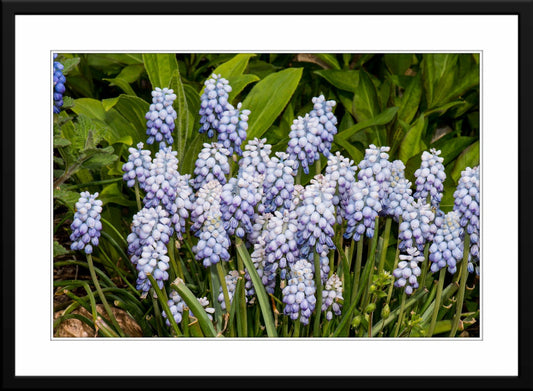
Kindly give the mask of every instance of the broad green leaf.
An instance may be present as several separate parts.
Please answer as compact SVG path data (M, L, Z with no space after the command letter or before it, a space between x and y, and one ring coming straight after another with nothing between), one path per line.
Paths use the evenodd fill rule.
M458 54L433 53L435 54L424 54L422 64L424 86L426 93L426 99L428 107L431 108L440 101L435 98L439 95L443 94L443 90L448 90L451 86L453 82L454 68L459 56Z
M279 70L281 67L272 64L261 60L255 60L249 63L248 69L248 73L257 75L261 79L263 79L269 75Z
M350 158L354 160L354 162L360 162L364 157L364 153L358 149L352 144L348 141L344 139L340 138L336 138L334 141L335 143L346 151L350 157Z
M468 167L474 168L475 166L479 165L480 159L480 145L478 140L463 151L456 160L454 167L451 173L453 179L456 184L461 176L461 172Z
M131 130L127 133L133 138L135 144L140 141L144 141L146 137L146 121L145 116L149 109L150 104L144 100L135 96L125 95L120 95L113 109L115 111L125 118L128 122L128 128Z
M427 116L434 113L438 113L439 115L443 115L445 112L454 107L461 106L465 104L465 101L453 101L455 102L450 102L445 104L441 106L436 107L430 110L425 111L423 114Z
M72 209L74 209L76 203L79 199L81 195L77 192L70 191L68 190L58 189L54 189L53 194L54 199L62 200L60 201L67 206Z
M383 125L387 124L393 120L395 116L398 111L398 107L390 107L385 110L373 118L365 121L360 122L338 133L336 137L341 139L346 140L350 139L353 135L359 132L364 129L374 126Z
M318 58L328 65L329 66L334 69L341 69L340 65L339 64L335 55L333 54L325 53L327 54L314 54L314 56Z
M443 164L447 165L450 163L465 150L468 146L472 144L476 139L475 137L468 137L463 136L459 137L445 137L437 141L431 145L431 147L442 151L440 156L444 158Z
M70 140L57 136L59 137L54 137L53 142L53 146L54 148L65 147L71 145L71 141L68 141Z
M337 97L338 97L337 101L340 102L347 112L349 112L355 119L355 116L353 108L353 93L345 92L347 91L338 90L336 93Z
M73 58L68 58L61 61L60 61L64 67L62 71L62 73L66 76L67 76L69 72L77 66L80 62L80 57L75 57Z
M102 167L107 166L113 163L118 160L118 156L111 153L101 152L96 152L92 157L88 159L82 164L81 168L94 169L99 169Z
M372 119L379 114L380 110L377 94L375 87L367 73L364 70L359 73L359 82L355 91L353 99L353 109L357 121L360 122Z
M406 162L412 157L416 155L421 152L425 148L425 144L423 143L422 138L424 131L427 126L427 121L424 115L420 115L417 120L409 130L404 137L400 145L399 150L399 156L400 160Z
M97 119L101 121L105 121L106 112L105 111L101 101L95 99L89 98L80 98L75 100L74 101L74 106L72 107L72 111L79 115L83 114L89 118L93 119Z
M137 201L128 199L122 192L119 187L118 183L112 183L112 184L105 186L102 190L99 195L99 199L102 200L103 204L114 203L123 206L130 207L134 207Z
M119 99L119 97L115 97L113 98L103 99L102 101L102 105L104 109L106 112L108 111L115 106Z
M329 83L338 88L347 91L351 92L355 92L359 82L359 70L339 70L333 69L331 70L320 70L314 71L314 73L326 79Z
M53 256L54 258L57 256L63 255L68 253L71 252L64 247L57 241L54 241L53 244Z
M245 70L248 65L249 59L257 55L249 53L242 53L238 54L230 60L218 66L212 73L216 74L220 74L224 78L230 80L230 78L234 78L243 74Z
M418 110L420 103L422 95L422 81L419 73L416 76L411 78L411 80L409 84L405 90L402 97L400 101L400 107L398 113L398 118L406 123L410 123L416 114Z
M232 103L235 99L244 89L248 85L259 80L260 80L258 76L250 74L246 74L234 77L230 77L228 80L233 90L229 94L229 102Z
M390 54L384 54L384 61L387 67L391 72L392 74L399 75L404 75L408 68L413 64L414 60L414 54L396 53L392 53Z
M189 124L189 114L187 101L181 77L178 69L176 69L172 78L170 85L176 95L176 99L174 103L174 107L177 113L177 118L175 122L175 130L174 134L177 142L177 149L178 153L177 157L179 162L181 162L185 153L188 140L191 136Z
M248 139L250 140L256 137L260 138L282 112L294 93L302 75L303 68L289 68L273 74L269 75L254 86L246 98L243 103L243 109L247 109L251 111L249 118Z
M151 83L154 90L156 87L165 88L169 87L171 79L174 73L178 68L177 60L175 54L169 53L145 54L143 56L144 65Z
M465 55L461 55L456 65L453 69L453 73L451 76L447 75L446 80L446 88L439 86L438 92L435 92L434 105L441 105L453 100L462 99L465 94L472 88L479 85L479 65L475 63L472 57Z

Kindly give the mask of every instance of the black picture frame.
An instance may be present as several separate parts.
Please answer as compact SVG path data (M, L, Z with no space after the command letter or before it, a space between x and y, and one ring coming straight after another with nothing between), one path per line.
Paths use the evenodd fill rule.
M298 389L374 388L393 389L413 388L527 389L533 388L533 345L531 335L531 305L533 298L530 279L533 274L533 266L528 256L529 222L532 217L529 201L532 197L530 184L533 168L529 161L529 146L533 145L532 134L533 125L531 108L533 86L532 75L533 1L493 1L481 0L449 1L383 0L311 1L204 1L200 0L180 1L173 0L133 1L113 0L98 2L88 0L72 1L14 1L2 1L2 97L2 290L3 388L57 388L151 388L264 389L282 387ZM139 377L25 377L15 376L15 285L15 225L25 223L16 220L14 206L17 202L15 191L15 104L13 99L15 92L15 15L66 14L120 14L137 15L160 14L163 9L165 14L266 14L309 14L324 15L347 14L372 15L478 15L519 15L519 205L519 237L517 238L519 253L519 375L515 377L442 377L424 376L404 378L396 377L298 377L275 377L275 365L272 369L273 377L249 377L244 373L239 377ZM502 165L507 157L502 152Z

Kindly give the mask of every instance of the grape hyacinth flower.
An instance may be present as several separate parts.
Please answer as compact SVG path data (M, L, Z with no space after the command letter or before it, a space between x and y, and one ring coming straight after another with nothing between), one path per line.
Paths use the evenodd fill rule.
M217 263L221 260L228 261L230 257L228 250L230 245L230 241L221 219L220 204L220 198L222 186L218 181L214 180L205 185L199 190L191 212L191 220L194 224L191 228L200 241L192 248L197 260L202 262L205 268Z
M316 303L315 291L316 291L313 274L313 268L311 263L304 259L302 259L292 264L290 270L290 275L288 283L282 290L283 297L283 301L286 305L284 309L284 314L289 315L292 320L300 320L302 324L307 325L313 311L314 311Z
M430 202L433 207L437 209L443 196L444 182L446 178L445 169L442 163L444 159L438 155L442 152L435 149L431 149L430 152L424 151L422 155L422 160L420 168L415 171L416 183L416 190L414 194L414 199L421 199L426 202ZM430 200L426 199L430 196Z
M437 228L435 215L431 209L430 205L419 199L418 202L408 205L402 214L403 221L399 227L399 238L401 241L399 245L400 250L413 247L417 247L421 251L422 251L426 242L432 240Z
M340 278L334 273L326 282L323 290L322 291L322 312L326 312L326 319L331 321L333 317L333 313L337 316L341 316L341 305L338 300L343 300L342 293L342 282Z
M461 174L457 188L454 194L454 206L453 210L457 212L460 220L460 224L470 236L471 245L470 246L470 257L468 267L471 273L474 269L474 264L479 258L480 206L480 186L479 165L473 168L467 167Z
M179 178L177 152L172 150L171 146L166 148L161 148L157 153L151 164L149 175L144 182L144 188L146 194L143 200L144 204L148 207L154 207L160 204L168 211L172 212L172 206L176 197Z
M172 89L156 87L154 91L152 91L152 103L145 117L147 121L146 125L147 129L146 134L148 135L147 144L152 144L156 141L162 143L161 145L165 146L165 143L172 146L173 142L172 132L175 127L175 121L177 117L177 114L172 105L176 97Z
M171 290L169 296L168 305L171 313L175 320L176 324L180 324L182 320L183 316L183 311L187 306L181 297L175 290ZM213 319L212 315L215 311L215 309L209 306L209 300L205 297L201 298L197 298L198 302L203 306L206 312L209 319L211 320ZM169 327L171 326L170 322L167 317L166 311L162 311L162 315L165 320L166 325ZM190 311L190 316L194 317L193 311Z
M325 173L327 180L335 184L336 193L333 198L333 203L336 207L337 213L337 223L341 225L346 216L346 209L348 205L350 196L350 191L355 182L356 167L353 161L344 157L338 152L334 155L330 155L326 166Z
M127 183L127 187L134 187L136 180L142 190L144 187L146 178L150 176L150 170L152 161L151 156L151 152L148 150L143 150L144 144L141 142L137 144L137 149L130 147L128 150L130 153L128 158L128 162L123 165L122 169L124 173L123 178Z
M391 163L390 167L391 175L391 182L397 182L401 179L405 178L405 167L404 163L400 160L395 160Z
M265 249L266 245L265 238L268 232L263 231L261 235L255 240L253 247L254 249L250 256L258 275L266 289L267 293L274 293L275 283L275 275L273 279L268 273L264 274L265 260ZM251 297L255 295L255 291L251 277L247 269L245 271L245 281L246 296Z
M369 238L373 238L375 227L375 219L381 211L382 207L379 195L380 187L378 183L374 180L367 179L358 181L352 185L347 205L345 218L347 222L347 226L344 235L346 239L352 238L353 240L358 241L365 235Z
M222 113L219 121L217 141L230 151L230 154L235 153L242 155L241 145L246 138L248 126L248 117L251 113L250 110L241 110L242 103L239 103L236 108L228 104L227 110Z
M412 195L411 182L404 178L400 178L399 180L393 179L390 184L387 202L385 203L386 207L386 215L391 216L397 221L399 221L399 219L402 215L403 211L410 205L414 204L414 199Z
M336 249L333 241L335 220L335 207L333 204L333 197L335 193L335 184L327 180L328 179L321 174L312 179L310 184L305 189L303 195L303 201L296 210L298 218L298 222L297 243L300 248L301 257L307 257L310 261L314 261L314 253L316 252L320 258L321 274L322 281L326 281L329 271L329 263L328 254L331 249Z
M65 87L66 79L63 73L64 65L57 61L53 61L53 84L54 82L53 97L54 102L53 111L55 113L59 115L60 109L63 105L63 95L65 91ZM53 58L56 59L57 57L57 53L54 53Z
M226 284L230 303L232 303L238 279L240 275L237 270L231 270L225 277ZM220 286L219 291L218 300L223 310L226 310L226 305L222 288Z
M169 257L167 255L167 245L172 235L171 221L168 212L159 205L155 208L151 208L145 207L134 215L131 230L133 231L127 236L128 248L128 253L132 256L131 261L136 267L138 275L136 288L144 293L148 292L151 286L150 282L148 278L148 274L152 274L160 289L163 289L163 282L168 280Z
M205 88L201 98L201 104L199 113L201 117L200 122L202 126L199 130L200 134L206 132L208 137L213 137L215 130L218 131L222 114L232 108L228 101L229 97L229 93L232 89L227 80L219 75L214 74L204 82Z
M267 164L270 159L271 151L272 146L265 141L267 141L265 138L261 139L255 138L249 141L245 146L241 159L239 160L239 164L240 168L253 168L255 172L259 175L266 174Z
M386 206L387 196L392 176L391 167L392 163L388 160L389 156L387 152L390 150L390 147L384 146L379 148L372 144L365 151L365 157L358 165L359 170L358 175L358 179L361 181L375 181L379 184L379 189L378 193L382 208L385 210Z
M247 234L251 234L253 229L253 224L255 216L255 206L262 200L262 189L263 175L255 175L253 167L241 167L237 177L230 178L227 184L223 185L221 196L220 209L224 223L224 228L230 236L234 234L241 239Z
M220 184L224 185L227 181L225 176L229 175L230 169L228 158L231 154L229 150L218 143L204 143L203 148L199 154L195 164L195 168L194 173L195 177L192 185L195 190L196 191L205 184L213 180L218 180Z
M287 151L289 158L295 162L294 167L296 171L301 163L303 170L307 175L309 172L309 168L319 157L318 147L322 142L321 133L323 128L318 117L311 117L307 113L305 117L298 117L298 119L294 120L289 135L290 139L288 143Z
M79 201L75 204L76 210L71 226L72 232L70 238L72 241L71 250L84 250L86 254L92 254L94 247L98 246L99 242L100 233L102 229L101 217L102 207L102 201L97 199L98 193L91 194L87 191L80 193Z
M417 279L417 277L421 275L421 270L418 264L423 262L424 256L420 254L419 249L412 247L408 247L406 251L408 255L402 254L399 257L400 261L397 268L393 272L393 274L396 279L394 286L400 288L405 287L405 293L410 296L419 285Z
M294 175L293 168L294 162L289 159L289 155L283 152L277 152L275 157L272 157L267 163L267 167L263 183L263 203L265 212L273 212L279 208L283 208L287 209L291 206L294 189Z
M336 104L335 100L326 101L324 95L320 95L319 97L312 97L313 109L309 114L311 118L315 117L319 119L319 124L322 129L319 133L321 141L318 145L318 152L323 154L325 157L329 157L334 136L337 132L336 123L337 125L337 119L333 113L333 108Z
M170 206L169 212L171 217L171 221L174 225L174 229L179 240L182 240L182 235L185 231L186 220L189 216L189 214L192 209L192 204L191 200L193 196L193 191L190 185L189 186L190 175L177 175L176 190L176 195L174 201Z
M464 244L462 239L463 235L463 230L460 225L459 216L455 211L450 211L445 216L443 224L438 228L433 240L433 242L429 248L429 259L432 263L431 268L432 273L438 271L444 267L448 266L448 271L453 275L457 270L457 263L461 261L463 256L463 250Z

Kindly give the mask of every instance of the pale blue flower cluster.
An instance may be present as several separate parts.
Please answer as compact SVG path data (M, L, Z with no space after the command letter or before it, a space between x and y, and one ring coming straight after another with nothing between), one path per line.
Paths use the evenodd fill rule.
M286 272L288 267L299 259L299 249L297 244L298 216L295 210L284 209L283 211L275 211L268 221L265 232L265 270L275 273L278 267L280 270L280 277L283 281L286 277ZM273 270L266 270L269 268Z
M375 227L375 220L382 209L379 193L380 187L377 181L370 179L356 181L351 188L346 210L345 218L347 222L347 226L344 235L346 239L352 238L353 240L358 241L365 235L369 238L373 238Z
M218 143L204 143L203 148L199 154L195 164L194 174L195 176L192 186L196 191L205 184L213 180L218 180L222 185L226 184L230 169L228 158L231 154L229 150Z
M232 270L225 276L225 280L228 292L230 303L232 303L238 279L241 276L237 270ZM225 301L222 286L219 289L218 301L220 304L222 309L226 311L226 305Z
M159 145L165 146L165 143L172 146L173 142L172 132L175 127L175 121L177 117L177 114L172 105L176 97L172 89L156 87L154 91L152 91L152 102L145 116L147 129L146 134L148 135L147 144L152 144L155 142L163 143Z
M290 266L290 273L288 283L282 290L283 302L286 304L284 308L284 314L289 316L293 320L299 319L303 325L307 325L316 304L316 299L315 295L316 289L314 281L313 268L311 263L304 259L301 259Z
M193 224L191 228L195 234L199 238L198 242L192 249L197 260L203 263L206 268L217 263L221 260L228 261L230 257L228 250L230 245L230 241L221 219L220 204L220 198L222 186L216 179L204 185L197 193L196 199L193 205L191 215L191 220Z
M377 148L373 143L365 151L365 157L358 165L358 179L361 181L376 181L379 186L379 198L383 208L383 205L387 197L389 184L392 178L391 164L388 153L391 147L385 146Z
M173 233L168 212L160 206L154 207L145 207L134 215L130 233L127 238L128 246L128 252L131 256L131 262L135 265L138 272L137 284L136 288L143 292L148 292L151 286L147 276L152 274L158 285L162 290L164 281L168 280L169 257L167 255L167 245Z
M84 250L87 255L93 253L93 247L99 246L99 239L102 228L101 218L102 206L102 201L97 199L99 193L90 194L86 191L81 193L78 201L75 205L76 209L71 227L73 232L70 236L72 250Z
M263 204L265 212L273 212L282 208L287 209L291 207L294 188L294 181L295 181L293 168L294 162L289 159L289 155L283 152L277 152L275 157L272 157L267 163L267 167L264 178L263 187Z
M144 144L141 142L137 144L137 149L131 147L128 149L129 153L128 160L122 167L124 173L123 180L127 182L127 187L133 187L137 181L140 188L144 189L146 178L150 176L150 170L152 161L151 156L151 152L148 150L143 150Z
M174 200L170 205L169 209L167 209L170 214L172 223L177 237L180 241L182 238L182 233L185 233L186 219L188 218L193 206L191 200L193 197L193 190L189 184L190 179L190 175L177 175L176 192Z
M60 110L63 105L63 95L65 91L65 87L66 79L63 73L64 66L58 61L53 61L53 82L54 86L53 93L53 101L54 99L53 108L53 113L59 114ZM57 53L54 53L53 58L56 59L57 57Z
M242 103L239 103L236 109L229 105L228 109L221 114L218 129L218 142L230 151L231 154L235 152L239 155L242 155L241 145L246 138L248 126L248 117L251 113L250 110L242 110Z
M343 290L342 285L342 281L336 274L332 274L330 278L326 282L322 291L322 312L326 312L326 320L332 320L334 313L336 316L340 316L342 311L341 310L342 306L339 301L343 299L342 292Z
M338 152L334 155L330 155L327 164L325 171L325 175L328 181L334 183L336 192L333 198L333 203L336 207L337 214L336 215L337 223L340 224L346 219L346 212L350 199L351 190L355 182L355 175L357 167L355 166L353 161L344 157Z
M454 211L450 211L445 215L443 224L438 228L433 240L433 242L429 248L429 260L432 262L431 267L431 272L436 272L447 266L449 272L453 274L457 271L457 263L461 261L463 254L463 230L459 223L459 215Z
M312 97L313 109L309 114L309 116L318 118L319 122L319 134L321 141L318 145L318 152L327 157L331 154L330 152L334 136L337 132L337 119L333 113L333 109L337 103L333 100L327 101L326 100L323 94L318 97Z
M402 215L404 210L408 209L408 205L412 205L414 203L414 199L412 195L411 182L404 178L400 178L399 180L393 179L390 183L387 201L385 202L386 208L386 214L393 217L397 222Z
M239 164L240 168L244 168L253 169L255 173L261 175L266 173L267 164L270 159L271 152L272 146L265 141L267 141L265 138L261 139L255 138L249 141L245 146L241 159L239 160Z
M414 194L414 199L421 199L425 202L430 202L434 208L438 208L440 204L443 195L444 183L446 177L444 165L442 163L444 159L438 155L442 152L431 148L430 152L424 151L421 158L422 160L420 168L415 171L415 178L416 190Z
M180 324L183 318L183 311L188 307L181 297L175 290L171 290L169 294L169 299L167 303L169 307L171 313L175 320L176 324ZM215 312L215 308L209 307L209 300L205 297L197 298L198 301L202 306L206 312L209 319L212 320L212 316ZM167 317L166 311L162 311L162 315L165 320L166 325L169 327L171 326L170 322ZM190 310L190 316L194 317L194 313Z
M420 265L424 260L424 256L420 254L419 250L414 247L408 247L406 250L407 254L401 254L399 257L400 261L397 268L393 272L393 274L396 279L394 286L401 288L404 287L406 295L411 295L415 289L419 287L419 284L417 279L421 272Z
M232 89L227 79L223 78L219 75L214 74L204 82L205 88L201 98L201 105L199 113L201 117L200 121L201 127L198 132L202 133L207 132L208 137L213 137L215 130L218 131L222 114L226 111L230 110L231 106L229 103L229 93Z
M179 176L178 167L177 151L172 151L172 147L162 147L156 154L150 167L149 176L145 179L143 188L146 193L143 202L148 207L154 207L160 204L169 211L176 197L177 188Z
M418 200L416 203L408 204L402 214L402 218L403 220L399 227L399 238L400 242L399 247L402 250L415 247L422 251L426 242L431 241L437 230L437 226L435 223L435 214L429 205L421 200Z
M333 242L335 220L335 207L333 203L333 199L335 192L335 184L327 180L326 176L318 175L312 179L310 184L304 189L303 200L296 210L298 221L297 243L300 250L300 254L302 258L306 258L313 262L315 253L320 257L321 273L321 279L326 280L329 272L329 263L328 254L330 250L336 248Z

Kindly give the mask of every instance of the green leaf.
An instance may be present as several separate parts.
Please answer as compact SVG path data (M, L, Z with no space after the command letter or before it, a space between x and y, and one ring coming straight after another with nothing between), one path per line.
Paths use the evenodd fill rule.
M436 53L432 54L423 54L422 67L427 106L431 108L440 102L434 97L442 95L444 90L448 90L453 83L454 69L458 59L459 54L453 54Z
M420 103L422 95L422 81L419 73L416 76L411 78L411 80L409 84L405 90L402 97L400 101L400 108L398 114L398 118L406 123L410 123L415 116L418 110Z
M359 70L334 70L320 70L314 71L314 73L326 79L329 83L338 88L347 91L351 92L355 92L359 82Z
M427 121L424 115L420 115L416 122L413 125L406 134L401 143L399 149L399 156L400 160L406 162L412 157L416 155L421 151L425 149L426 147L422 140L422 136L427 126Z
M440 156L444 158L444 164L446 165L453 161L462 152L477 139L474 137L469 137L461 136L459 137L452 137L454 138L446 137L440 139L431 145L431 147L442 151Z
M342 148L349 154L350 158L354 160L354 162L360 162L364 157L364 153L358 149L352 144L346 140L341 138L337 138L333 141Z
M237 54L237 55L228 61L218 66L212 73L216 74L220 74L224 78L230 80L230 78L234 78L243 74L247 66L250 59L251 58L256 56L256 54L246 53ZM234 86L230 84L232 87Z
M54 258L57 256L63 255L68 253L71 252L64 247L57 241L54 241L53 244L53 256Z
M61 61L60 61L64 67L62 71L62 73L66 76L67 76L69 72L75 68L80 62L80 58L79 57L76 57L72 58L68 58Z
M188 105L182 81L180 74L177 68L172 78L170 85L176 95L176 99L174 103L174 107L177 113L177 118L175 124L176 125L174 134L175 134L177 141L178 161L181 162L185 153L187 143L191 136L192 130L189 126L189 116Z
M145 67L153 89L157 87L162 88L168 88L174 72L178 69L177 59L175 54L169 53L145 54L142 55Z
M392 54L384 54L384 61L387 67L391 72L392 74L399 75L404 75L408 68L413 64L414 60L414 54L394 53Z
M58 137L54 137L53 143L53 147L55 148L64 147L71 145L71 142L67 139L57 136Z
M58 189L54 189L53 194L54 199L58 199L59 200L64 204L68 206L72 209L74 209L74 206L79 199L81 195L77 192L70 191L68 190Z
M244 89L248 85L259 80L260 80L258 76L250 74L246 74L234 77L230 77L228 80L233 90L229 94L229 102L232 103L235 99Z
M425 111L423 114L427 116L434 113L438 113L439 115L443 115L445 112L451 108L464 105L466 103L463 101L453 101L455 102L450 102L445 104L441 106L436 107L430 110Z
M122 116L127 123L126 126L128 130L127 134L131 136L132 140L135 140L135 142L144 140L146 137L146 121L145 116L149 109L150 104L141 98L129 95L119 95L117 102L111 111L113 111ZM109 116L113 116L112 112Z
M456 160L454 167L451 173L453 179L456 184L461 176L461 172L468 167L474 168L475 166L479 165L480 159L480 145L478 140L463 151Z
M269 75L255 85L247 96L243 103L243 109L248 109L252 112L249 117L248 139L250 140L256 137L261 137L281 113L290 100L296 89L302 75L303 68L289 68L273 74Z
M336 137L341 139L346 140L350 139L353 135L359 132L364 129L375 126L380 125L385 125L392 121L398 111L398 107L390 107L385 110L373 118L365 121L360 122L338 133Z
M82 164L81 168L94 169L98 169L104 166L107 166L118 160L118 156L116 155L105 152L96 152L92 157L88 159Z
M106 113L102 105L102 102L98 100L90 98L80 98L75 100L72 109L76 114L80 115L84 115L92 119L97 119L105 122Z
M353 110L357 121L360 122L372 119L379 114L380 110L376 89L369 76L365 71L359 71L359 82L355 91L353 99Z
M334 69L341 69L336 57L334 54L324 53L326 54L314 54L314 56L318 58L328 65L329 66Z
M112 184L105 186L102 190L99 195L99 199L102 200L103 204L114 203L122 206L129 207L136 207L136 201L128 199L122 192L119 187L119 183L112 183Z

